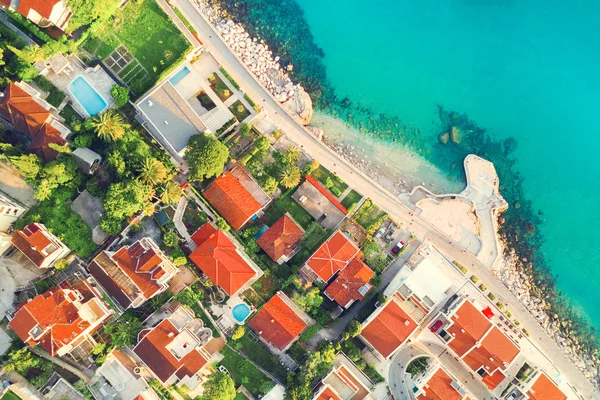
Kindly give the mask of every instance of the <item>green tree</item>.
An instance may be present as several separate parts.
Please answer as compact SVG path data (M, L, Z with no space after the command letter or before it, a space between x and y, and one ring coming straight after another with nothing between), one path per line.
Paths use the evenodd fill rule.
M226 146L212 136L204 134L198 134L192 136L189 140L187 149L184 158L190 168L188 176L189 181L201 181L208 178L220 175L223 172L224 166L229 156L229 152Z
M246 331L245 326L241 325L235 329L235 330L231 338L233 340L238 340L242 338L245 335Z
M271 194L274 193L278 186L278 182L274 177L270 176L266 176L262 181L262 185L261 185L263 189L267 194Z
M304 294L294 294L293 299L301 308L308 312L310 312L320 307L323 301L323 299L318 288L315 287L310 289Z
M109 235L116 235L121 232L122 227L123 223L123 220L105 215L101 219L99 225L102 231Z
M18 350L14 350L9 353L7 359L3 363L3 368L8 372L16 372L22 375L26 375L27 372L32 368L37 368L41 366L41 360L33 355L27 347Z
M263 136L262 136L258 139L257 139L254 145L254 148L258 150L256 151L264 151L268 150L270 146L270 142L268 138Z
M173 181L167 181L160 189L160 200L165 204L174 204L178 203L182 195L181 188Z
M109 110L101 114L100 114L93 118L92 125L98 136L105 141L112 142L119 140L124 136L127 124L124 121L121 115L112 110Z
M42 168L42 161L37 155L33 154L26 155L22 155L18 156L8 157L12 164L23 174L25 178L31 181L37 177L40 172Z
M179 238L177 234L173 232L166 232L163 236L163 242L167 247L174 248L178 247L179 243Z
M245 137L249 135L251 129L251 125L248 123L242 123L239 128L239 132L241 136L241 137Z
M130 98L130 93L129 88L116 84L111 87L110 93L113 98L115 102L116 107L121 107L129 102Z
M284 155L284 161L290 164L296 163L300 158L300 151L297 147L293 146L290 146L285 150Z
M136 181L125 181L123 182L113 183L108 189L104 203L107 217L122 221L140 211L145 210L148 205L149 201L153 195L152 189Z
M164 164L160 161L155 158L148 157L144 159L139 171L140 173L140 178L144 183L154 185L164 182L167 178L167 170Z
M139 332L143 329L143 325L139 319L130 314L124 314L118 322L105 325L105 332L111 336L112 344L116 347L130 346L136 343Z
M296 186L300 183L301 177L301 172L298 166L294 165L286 165L283 169L280 174L280 181L283 186L288 189Z
M201 397L201 400L233 400L236 396L235 384L232 379L228 374L221 372L215 372L208 376L208 379L204 385L204 391Z
M357 336L361 333L362 329L362 327L361 323L356 320L352 320L348 325L346 328L346 331L352 338Z
M119 150L115 150L108 154L107 161L107 165L110 172L117 178L123 178L126 174L127 169L126 164L124 158Z
M71 157L64 157L57 160L47 163L42 169L37 178L35 197L40 201L48 199L58 187L63 186L70 188L75 188L78 183L76 179L78 177L76 164Z
M94 137L92 134L79 134L81 135L77 135L73 141L73 146L76 148L86 147L90 147L93 143Z
M4 59L4 50L1 46L0 49L0 67L5 65L6 63Z
M82 26L89 25L96 21L99 22L111 16L116 10L121 0L68 0L67 2L72 11L73 15L69 22L69 29L74 31L75 30ZM92 28L92 30L96 28L95 23Z
M54 264L54 268L58 271L62 271L66 269L68 266L69 265L67 260L65 259L61 259Z

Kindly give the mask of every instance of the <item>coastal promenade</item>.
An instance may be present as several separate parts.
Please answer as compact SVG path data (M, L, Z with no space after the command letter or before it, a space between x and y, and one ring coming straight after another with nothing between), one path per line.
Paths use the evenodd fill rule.
M558 346L520 302L491 272L477 257L459 246L430 224L418 217L399 200L382 187L328 148L325 144L319 141L282 109L280 105L271 95L251 74L230 50L211 26L201 14L193 2L189 0L178 0L177 4L197 31L200 39L208 50L231 75L251 98L262 99L261 104L271 120L293 141L325 167L335 173L361 193L365 194L419 240L430 242L449 257L464 265L480 278L492 292L510 308L514 317L520 321L530 333L532 342L547 355L552 355L552 362L577 391L583 399L600 399L598 392L565 355Z

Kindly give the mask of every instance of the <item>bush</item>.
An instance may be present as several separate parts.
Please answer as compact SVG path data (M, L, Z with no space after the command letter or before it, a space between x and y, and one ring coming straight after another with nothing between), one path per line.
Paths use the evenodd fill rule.
M92 134L83 134L76 136L73 142L73 146L76 148L89 147L92 145L94 139L94 135Z
M246 329L245 326L241 326L240 324L235 330L231 338L233 340L238 340L242 338L245 334L246 333Z
M115 101L115 105L119 108L128 103L130 99L130 92L128 88L116 84L111 87L110 93Z
M470 278L470 279L475 285L479 280L479 278L477 276L473 275Z
M453 264L464 274L466 274L468 271L468 269L461 264L456 261L453 261Z
M299 339L301 343L307 343L317 334L321 327L317 324L314 324L307 328L301 335Z
M505 313L508 318L511 318L512 317L512 313L511 312L507 310L506 313Z
M496 303L496 306L499 308L497 309L503 310L505 307L504 303L501 301L500 301Z
M54 268L58 271L62 271L65 270L68 266L68 261L65 259L61 259L54 264Z
M479 289L482 291L486 291L487 289L487 288L483 283L479 285Z
M163 242L167 247L174 248L178 247L179 243L179 238L177 234L173 232L166 232L163 236Z
M496 298L494 294L490 292L488 295L488 298L493 301Z

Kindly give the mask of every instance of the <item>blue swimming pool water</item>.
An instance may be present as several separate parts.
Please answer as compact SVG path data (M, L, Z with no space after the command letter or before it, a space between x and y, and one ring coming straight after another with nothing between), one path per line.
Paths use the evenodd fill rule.
M171 84L175 86L178 83L185 77L190 73L189 67L185 66L182 69L172 76L169 80Z
M68 88L71 93L91 117L103 111L107 107L107 103L100 95L88 82L83 76L78 76L69 84Z
M248 305L247 305L243 303L236 305L232 310L232 314L235 320L240 323L244 322L247 317L248 317L250 313L250 309Z

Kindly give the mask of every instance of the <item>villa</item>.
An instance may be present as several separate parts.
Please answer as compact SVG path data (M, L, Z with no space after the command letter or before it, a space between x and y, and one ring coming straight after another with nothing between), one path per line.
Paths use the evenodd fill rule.
M517 377L520 379L513 379L510 385L505 391L506 395L503 399L534 400L566 400L568 397L550 377L544 372L538 369L536 369L527 374ZM562 386L568 386L567 382L562 382ZM530 368L526 363L523 368Z
M135 360L127 355L124 351L117 349L113 349L106 357L105 362L97 369L95 374L90 383L89 387L92 393L97 400L111 400L117 398L123 400L161 400L158 396L148 384Z
M213 354L206 348L212 339L211 329L205 327L201 319L195 318L193 311L182 305L172 304L168 310L169 315L160 321L156 326L142 330L138 336L139 340L138 344L133 348L133 352L140 360L165 387L178 383L185 385L192 390L199 386L202 380L201 373L209 365Z
M363 328L360 337L370 348L374 350L385 359L389 359L396 354L397 350L413 336L417 330L418 326L417 322L402 308L400 299L393 296L382 306L381 306L367 318L363 324Z
M296 254L300 247L300 242L304 235L304 229L296 223L289 213L285 213L281 218L271 226L268 230L264 232L256 242L267 255L276 263L281 264L288 261Z
M449 400L468 400L467 393L461 386L459 381L455 378L447 371L443 367L440 363L436 362L431 365L420 375L413 379L415 385L413 391L417 400L436 400L440 399Z
M373 385L370 379L353 364L343 353L339 353L333 361L333 368L321 381L316 387L315 392L314 400L372 400L371 389Z
M301 206L320 224L326 229L334 229L342 222L348 213L346 209L329 190L322 185L318 180L308 174L303 182L291 197Z
M9 228L20 216L26 212L28 208L22 204L18 201L12 198L7 194L1 191L0 192L0 232L6 232Z
M245 255L223 230L215 228L210 222L205 224L201 227L191 236L192 240L198 247L190 254L190 258L214 284L222 289L230 296L234 295L247 287L262 275L262 271Z
M45 269L49 268L57 261L67 256L71 250L55 236L47 230L43 224L36 223L32 223L20 230L16 231L12 238L12 246L17 249L30 261L39 269Z
M23 82L10 82L6 89L0 95L0 115L7 121L31 140L26 150L37 155L45 162L53 161L59 153L50 147L50 143L62 146L67 143L66 139L71 132L59 119L54 108L42 98L39 92Z
M458 297L445 313L440 313L437 320L441 322L440 328L431 328L462 361L469 369L473 371L493 393L506 379L505 371L514 363L520 353L519 347L509 338L489 319L492 314L489 308L480 309L473 303L465 298Z
M151 238L146 237L128 246L124 246L112 253L105 250L98 254L89 265L89 271L121 309L137 308L153 297L167 290L169 281L179 272L176 267L158 247Z
M312 324L312 320L287 297L284 293L280 291L275 294L258 312L249 322L249 325L275 354L287 350L307 327Z
M240 230L244 225L258 214L269 202L261 204L233 173L228 171L214 180L210 185L203 193L204 196L207 200L232 227L235 230Z
M375 275L373 271L362 261L358 258L353 258L343 270L339 273L335 279L326 289L324 293L329 299L334 301L346 310L356 301L362 300L369 292L373 286L369 282Z
M51 36L62 36L72 15L72 12L68 5L66 0L0 0L0 6L17 12L25 17L37 25L42 28L56 28L61 31L55 33L50 29Z
M114 314L102 299L100 295L87 280L82 280L72 285L66 281L42 294L22 304L14 315L9 324L22 341L32 346L41 345L53 356L63 356L73 352L79 348L86 349L91 349L96 343L91 335L106 322Z

